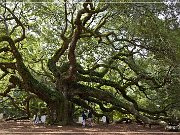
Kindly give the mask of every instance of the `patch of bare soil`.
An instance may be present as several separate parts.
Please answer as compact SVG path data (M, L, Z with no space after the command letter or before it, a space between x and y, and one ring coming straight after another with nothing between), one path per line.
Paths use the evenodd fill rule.
M60 134L78 134L76 135L83 134L96 134L105 135L109 134L128 135L180 135L180 132L166 132L163 127L157 126L152 126L151 130L149 127L143 127L142 125L132 124L112 124L106 125L98 124L94 124L93 127L88 127L88 126L84 128L80 125L79 124L71 126L60 126L40 125L33 125L33 123L28 121L21 121L13 122L15 121L10 121L8 122L0 122L0 135L20 134L23 135L41 135L47 134L45 135Z

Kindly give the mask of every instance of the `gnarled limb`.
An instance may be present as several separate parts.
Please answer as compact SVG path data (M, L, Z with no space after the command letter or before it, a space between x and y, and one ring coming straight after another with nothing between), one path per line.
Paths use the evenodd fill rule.
M14 40L15 43L22 41L24 38L25 40L25 28L21 21L19 20L13 12L14 11L12 11L6 6L2 4L0 4L0 6L6 9L12 16L15 21L16 21L17 25L19 25L22 29L22 33L21 37Z

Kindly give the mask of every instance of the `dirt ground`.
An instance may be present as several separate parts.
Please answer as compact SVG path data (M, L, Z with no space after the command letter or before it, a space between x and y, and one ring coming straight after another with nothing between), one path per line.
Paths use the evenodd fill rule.
M40 125L32 125L34 124L28 121L19 121L15 122L13 121L9 121L7 122L0 122L0 135L9 135L14 134L19 135L17 134L24 135L46 135L69 134L69 135L72 134L80 135L84 134L88 135L92 134L93 135L97 134L100 135L116 134L121 135L180 135L180 132L166 132L163 127L157 126L152 126L151 130L149 127L143 127L142 125L132 124L112 124L106 125L98 124L94 124L93 127L87 127L83 128L82 126L78 124L73 126L60 126Z

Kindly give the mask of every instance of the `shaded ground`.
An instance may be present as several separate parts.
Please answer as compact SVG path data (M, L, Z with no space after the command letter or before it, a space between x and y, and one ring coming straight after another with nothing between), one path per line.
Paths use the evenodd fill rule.
M82 128L81 125L69 126L53 126L45 125L47 126L41 125L33 125L31 122L27 121L18 121L16 122L10 121L8 122L0 122L0 135L11 134L32 135L37 134L39 135L44 134L48 135L49 133L50 135L55 134L98 134L102 135L107 134L105 135L110 134L131 135L176 135L180 135L180 131L179 133L171 132L165 132L163 127L157 126L152 126L151 130L149 127L143 127L142 125L132 124L111 124L107 126L106 125L98 124L94 124L93 127L88 127Z

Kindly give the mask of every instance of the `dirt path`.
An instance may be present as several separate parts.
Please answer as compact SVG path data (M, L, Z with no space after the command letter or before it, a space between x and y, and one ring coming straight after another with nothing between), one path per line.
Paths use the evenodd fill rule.
M91 134L96 135L94 134L103 135L113 134L124 135L180 135L180 131L179 133L173 132L165 132L163 127L158 126L154 126L150 129L149 127L143 127L142 125L132 124L127 124L129 125L123 124L111 124L107 126L103 125L93 125L93 127L88 127L82 128L81 125L69 126L54 126L34 125L30 122L26 121L27 122L18 121L20 122L1 122L0 125L0 135L9 135L14 134L19 135L17 134L24 135L40 135L67 134L73 134L80 135L84 134L89 135Z

